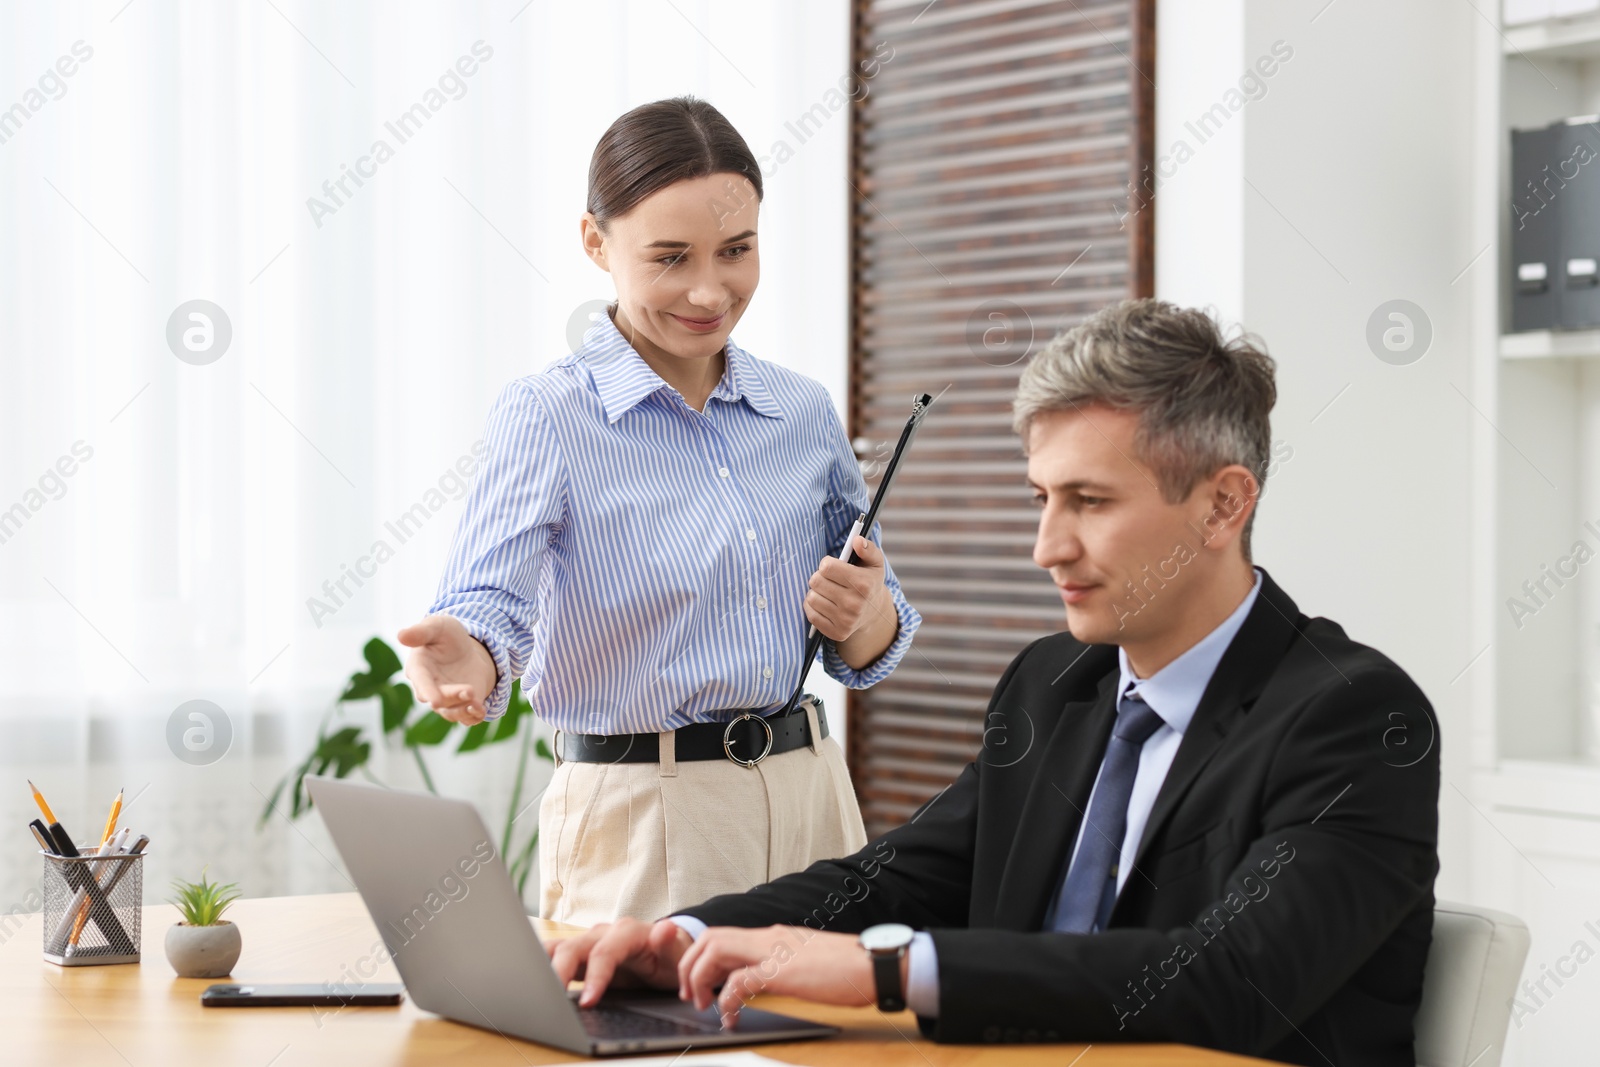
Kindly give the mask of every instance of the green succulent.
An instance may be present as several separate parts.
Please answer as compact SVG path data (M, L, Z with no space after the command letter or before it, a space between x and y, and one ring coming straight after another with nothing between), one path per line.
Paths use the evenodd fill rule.
M168 900L179 909L185 923L191 926L213 926L218 924L224 911L242 895L236 883L216 883L208 881L203 867L201 880L197 883L176 879L172 884L176 895Z

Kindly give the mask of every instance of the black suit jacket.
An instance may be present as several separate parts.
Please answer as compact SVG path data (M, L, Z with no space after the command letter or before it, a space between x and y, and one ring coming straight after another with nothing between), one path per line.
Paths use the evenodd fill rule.
M921 1022L925 1033L947 1042L1166 1041L1190 1043L1308 1065L1412 1065L1412 1032L1431 935L1439 779L1436 720L1421 690L1388 657L1350 640L1335 622L1305 617L1268 575L1245 622L1218 664L1158 795L1131 871L1105 931L1090 935L1042 932L1046 908L1056 892L1112 728L1118 666L1115 646L1083 645L1064 632L1036 641L1015 658L993 693L982 751L953 784L902 825L846 859L825 861L742 894L720 896L685 912L711 925L754 926L781 923L850 933L887 921L930 930L939 960L939 1015Z

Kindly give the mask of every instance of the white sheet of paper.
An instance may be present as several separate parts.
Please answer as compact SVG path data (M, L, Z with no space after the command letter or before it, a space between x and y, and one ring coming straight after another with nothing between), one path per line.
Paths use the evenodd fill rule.
M633 1065L637 1067L794 1067L788 1063L771 1059L749 1051L731 1051L727 1052L709 1052L687 1055L683 1054L642 1057L627 1057L607 1058L606 1063Z

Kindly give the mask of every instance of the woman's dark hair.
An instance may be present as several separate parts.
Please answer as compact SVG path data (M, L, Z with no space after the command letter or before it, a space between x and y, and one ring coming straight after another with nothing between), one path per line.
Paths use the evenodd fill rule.
M689 95L638 106L615 120L596 145L589 170L587 207L603 230L608 221L624 214L648 196L676 182L721 173L743 174L754 186L758 201L763 195L761 170L743 137L713 105Z

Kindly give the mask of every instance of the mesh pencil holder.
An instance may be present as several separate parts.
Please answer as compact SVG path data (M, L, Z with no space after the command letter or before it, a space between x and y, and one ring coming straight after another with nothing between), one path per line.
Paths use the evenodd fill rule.
M143 853L98 856L89 850L79 857L64 857L43 852L43 959L61 966L82 966L139 962L140 954Z

